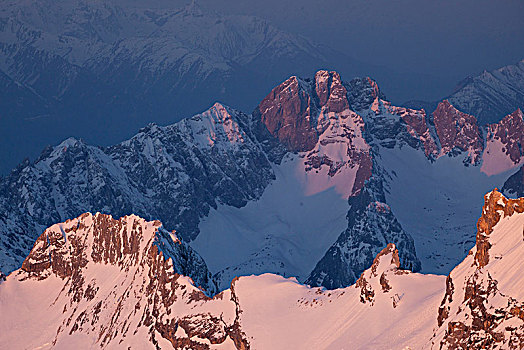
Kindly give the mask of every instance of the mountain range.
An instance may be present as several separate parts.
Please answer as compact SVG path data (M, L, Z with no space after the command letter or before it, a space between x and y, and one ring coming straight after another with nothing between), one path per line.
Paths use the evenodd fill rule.
M112 0L94 1L24 1L5 1L0 11L0 127L5 130L6 139L2 140L2 172L6 172L26 156L35 157L40 149L74 134L95 144L110 145L130 137L139 128L152 121L161 124L168 124L207 108L216 98L250 111L260 98L290 72L308 76L322 66L332 66L343 61L352 74L363 74L366 66L333 50L280 30L263 20L249 16L228 16L204 10L194 2L182 8L149 8ZM48 130L44 136L40 134L41 129ZM26 142L17 142L21 136Z
M166 127L151 124L127 141L108 147L91 146L80 140L68 139L57 146L45 149L36 161L22 163L0 182L0 254L3 272L7 273L19 267L44 228L88 212L101 212L118 217L133 214L149 219L159 219L202 256L220 291L227 287L234 276L268 272L297 277L300 282L332 289L353 284L387 243L394 243L398 249L402 268L432 273L448 273L464 256L475 241L474 221L480 211L482 194L494 187L503 188L508 195L519 193L523 160L524 124L522 112L518 109L495 124L479 125L475 117L459 111L447 100L441 102L431 116L424 111L392 106L369 77L344 82L337 72L318 71L313 79L290 78L273 89L249 115L217 103L206 112Z
M165 230L159 221L147 221L136 216L128 216L117 220L105 214L87 214L50 227L40 236L22 266L0 283L0 322L2 343L19 348L69 348L73 347L211 349L336 349L344 347L386 349L396 348L439 349L469 348L474 349L520 349L524 344L524 296L522 292L522 256L524 245L521 229L524 224L524 199L508 199L495 190L486 195L474 246L461 263L446 276L420 274L401 269L397 247L392 242L379 252L368 269L361 274L354 285L332 291L303 285L295 279L268 274L235 278L227 289L211 298L197 287L201 281L181 275L182 270L201 277L201 261L192 254L188 259L186 247L175 235Z
M310 78L303 78L321 66L345 60L355 74L367 68L333 50L281 31L254 16L225 16L201 10L195 3L177 10L138 8L106 1L7 1L0 11L0 127L5 131L0 154L13 159L51 142L34 160L26 159L0 179L0 343L20 348L124 347L197 349L336 348L460 348L524 348L524 302L522 276L524 169L524 61L465 80L449 97L433 102L391 103L372 77L343 79L337 71L319 70ZM180 119L210 105L211 98L224 100L191 117ZM56 146L56 141L79 131L89 138L69 137ZM299 74L275 83L299 67Z
M517 108L524 109L524 59L513 65L509 65L490 71L483 71L480 75L468 77L458 83L454 91L446 99L450 101L455 107L462 111L475 116L481 124L494 123L498 121L504 116L511 113ZM438 102L409 101L404 105L414 108L424 108L428 111L433 111L439 103Z
M319 69L335 69L350 79L372 73L386 82L403 80L403 76L381 67L358 61L334 49L279 29L267 22L252 16L224 15L203 9L194 1L185 7L142 5L130 2L112 0L82 1L23 0L19 1L5 1L0 10L0 126L4 136L0 142L0 173L6 174L24 158L36 159L41 149L49 144L53 145L70 136L81 138L94 145L111 145L129 138L141 127L151 122L167 125L203 110L217 100L250 112L270 89L290 75L309 76ZM476 116L481 124L496 122L522 105L522 62L466 80L448 99L459 110ZM432 113L437 102L410 102L406 106Z

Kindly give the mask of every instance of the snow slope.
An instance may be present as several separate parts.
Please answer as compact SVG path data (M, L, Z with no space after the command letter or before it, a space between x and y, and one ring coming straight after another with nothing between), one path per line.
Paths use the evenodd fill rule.
M195 287L192 280L177 273L180 268L178 261L185 256L176 248L181 244L174 235L162 230L159 222L149 222L134 216L116 220L101 214L85 214L78 218L52 226L40 237L21 269L14 272L0 285L0 342L15 348L42 348L100 347L105 348L134 347L147 348L239 349L338 348L348 343L353 348L367 347L386 348L392 344L416 346L429 335L436 321L434 311L442 297L444 276L421 275L399 270L398 251L390 244L375 260L373 266L362 275L356 285L333 291L300 285L296 280L270 274L242 277L233 281L230 288L210 299Z
M403 227L414 239L417 253L422 263L422 272L446 274L464 257L475 243L475 223L480 214L483 203L482 195L495 187L500 188L510 173L506 172L491 177L479 171L479 167L464 167L463 157L441 157L433 162L428 162L423 152L407 147L390 149L382 148L378 161L387 171L389 175L387 182L387 202Z
M85 214L76 219L52 226L39 239L21 268L0 282L0 342L15 348L56 348L87 347L118 348L122 347L196 349L363 349L422 349L485 348L520 349L524 343L523 249L524 199L507 199L495 190L487 194L478 226L476 245L464 260L448 276L414 273L400 269L399 253L394 244L387 244L353 285L333 290L302 285L296 279L270 274L235 278L228 289L210 298L195 286L192 280L177 273L185 259L175 234L162 230L160 222L148 222L135 216L115 220L103 214Z
M292 280L273 275L263 275L256 278L240 278L234 286L235 291L240 301L239 305L242 310L241 323L254 348L259 349L289 349L293 348L310 349L361 349L365 348L382 349L402 349L408 346L413 349L419 348L430 335L436 323L435 312L442 297L444 278L440 276L409 274L392 276L390 280L392 289L386 293L382 291L378 280L373 287L378 287L374 305L360 302L361 290L355 286L329 291L303 286ZM399 299L395 307L393 301Z
M202 220L199 226L200 234L190 245L203 256L212 272L217 273L221 287L227 287L233 277L247 274L269 272L277 273L287 276L296 276L300 281L304 279L327 249L332 244L347 225L348 202L336 190L335 186L314 194L309 194L310 184L304 180L303 155L287 155L279 165L274 165L273 169L276 179L267 188L258 200L249 202L246 206L239 208L221 205ZM350 188L351 178L343 178ZM338 175L341 179L344 174Z
M521 349L524 345L524 299L522 254L524 253L524 198L508 199L495 189L486 195L481 217L478 222L478 227L476 244L465 259L450 273L446 281L446 294L439 308L438 328L427 346L436 349L447 349L463 347L475 349L495 348L508 349Z

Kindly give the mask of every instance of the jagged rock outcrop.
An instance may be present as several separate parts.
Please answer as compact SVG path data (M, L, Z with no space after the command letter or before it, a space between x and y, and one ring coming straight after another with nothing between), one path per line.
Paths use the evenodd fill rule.
M373 259L389 243L394 243L399 250L401 268L414 271L420 270L421 264L416 254L413 239L404 231L392 212L390 207L385 203L385 196L382 182L374 175L366 184L359 194L353 197L349 198L348 227L339 237L317 264L305 283L315 286L323 286L329 289L335 289L353 284L364 270L373 264Z
M485 196L485 201L481 217L477 223L477 234L476 243L475 264L480 268L485 266L490 262L489 253L491 246L489 237L492 233L494 228L499 222L501 218L510 216L524 212L524 198L514 199L507 199L496 189Z
M464 161L464 165L473 164L477 164L481 161L481 156L484 146L482 133L477 124L477 120L474 116L461 112L454 107L446 99L437 106L433 114L433 121L441 146L440 155L455 155L461 152L467 152L467 157Z
M360 289L360 301L363 303L369 303L373 304L375 301L375 293L388 293L392 288L388 280L388 273L396 273L400 265L398 251L393 243L389 243L375 258L370 268L363 272L355 284L355 288ZM393 307L396 307L396 301L393 297ZM403 272L408 273L408 271Z
M522 230L524 219L524 198L508 199L495 189L486 195L482 215L477 224L478 229L476 245L463 262L452 271L446 280L446 292L438 312L438 328L431 342L431 348L447 349L452 348L493 349L501 348L516 349L524 348L524 318L521 311L524 307L522 264L516 264L524 250L524 238Z
M427 157L436 157L438 154L438 147L434 137L431 133L425 110L417 110L408 108L392 106L389 102L384 102L387 111L392 114L400 116L407 126L407 130L412 137L419 140L422 143L424 151Z
M508 170L516 167L523 163L524 153L524 118L521 110L517 109L516 111L506 116L500 122L493 124L486 125L486 146L482 158L483 162L481 170L489 175L501 173Z
M15 315L16 310L6 304L1 306L3 318L16 323L31 317L37 327L43 326L42 322L49 322L38 335L17 339L16 332L0 335L4 344L23 347L34 347L42 344L69 347L76 343L80 348L89 343L103 348L122 347L164 347L168 344L175 348L209 349L212 344L231 344L240 349L248 349L249 345L236 320L238 316L233 295L229 291L221 294L212 299L196 286L203 287L208 295L214 295L216 289L204 262L187 244L180 241L175 234L166 231L158 221L148 222L136 216L128 216L117 220L107 215L86 213L75 219L51 226L41 235L20 269L10 275L0 291L2 298L19 298L28 302L31 297L37 302L36 307L28 306L28 310ZM14 296L10 288L16 288L22 292Z
M429 160L434 161L439 155L440 145L434 127L427 118L425 110L421 109L420 110L394 106L379 92L369 95L359 112L363 117L365 121L368 137L372 137L373 140L369 140L370 143L374 143L386 148L402 147L406 145L416 149L422 149Z

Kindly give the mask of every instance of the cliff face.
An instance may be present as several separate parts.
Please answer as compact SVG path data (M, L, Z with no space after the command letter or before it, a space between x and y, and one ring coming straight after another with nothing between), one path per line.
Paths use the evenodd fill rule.
M255 114L266 127L270 134L277 139L291 152L302 152L312 150L319 140L319 136L323 133L330 124L329 115L335 115L338 119L343 115L348 113L350 109L347 90L337 72L318 71L313 80L292 77L276 87L265 97L256 109Z
M521 257L524 252L524 198L508 199L495 189L486 195L482 215L477 224L478 229L476 244L464 261L451 272L446 281L446 292L438 313L438 329L431 342L433 348L455 348L459 347L476 349L497 348L521 349L524 345L524 295L522 287L523 283Z
M316 130L317 123L316 116L318 113L318 107L314 100L312 88L308 82L302 81L296 77L292 77L275 88L271 92L259 105L260 117L262 122L270 133L280 141L289 151L306 151L311 149L318 141L318 134Z
M465 160L465 164L478 164L481 159L481 155L484 147L482 134L480 130L475 117L459 111L446 100L437 105L437 109L433 113L433 119L438 137L440 141L442 155L450 153L465 152L468 154L468 159Z
M522 111L519 109L514 112L506 116L497 123L486 125L486 146L482 157L483 159L481 170L488 175L497 174L517 167L523 163L524 159L524 121Z
M216 294L216 288L203 260L188 246L177 238L175 234L164 230L158 221L148 222L136 216L128 216L117 220L107 215L86 213L77 218L48 228L39 238L20 269L11 275L0 293L11 302L2 306L4 321L17 323L21 322L29 327L43 327L42 332L33 338L17 339L16 331L3 336L3 344L26 344L22 347L49 342L54 346L70 346L78 342L79 346L88 342L104 348L119 346L165 347L167 342L176 348L208 349L210 344L234 344L239 348L250 348L235 320L237 311L230 293L222 294L213 299L208 296ZM16 314L16 301L27 302L32 299L39 305L28 313ZM19 295L13 295L12 287L20 290ZM49 320L47 327L40 324Z

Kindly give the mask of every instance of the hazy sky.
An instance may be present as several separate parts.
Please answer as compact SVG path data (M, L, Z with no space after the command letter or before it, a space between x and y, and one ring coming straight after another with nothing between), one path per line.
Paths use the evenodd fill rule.
M278 27L291 32L300 34L333 47L358 60L384 66L396 73L406 74L406 83L417 85L413 80L429 80L419 82L420 88L415 98L435 99L452 90L456 83L469 75L476 75L485 69L489 70L517 62L524 57L524 1L448 0L441 1L405 0L326 0L322 1L306 0L244 0L240 1L222 0L199 0L199 4L222 13L245 14L255 15L269 20Z

